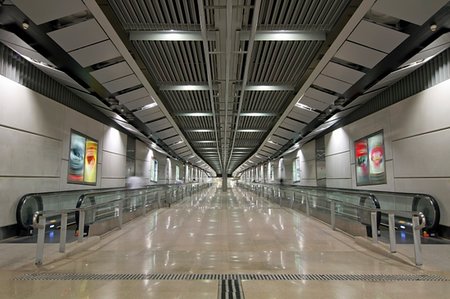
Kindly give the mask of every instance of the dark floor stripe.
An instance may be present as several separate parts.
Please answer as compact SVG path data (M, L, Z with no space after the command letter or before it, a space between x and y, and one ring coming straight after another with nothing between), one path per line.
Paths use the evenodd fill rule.
M244 299L244 297L241 280L237 279L223 279L219 281L218 296L219 299Z

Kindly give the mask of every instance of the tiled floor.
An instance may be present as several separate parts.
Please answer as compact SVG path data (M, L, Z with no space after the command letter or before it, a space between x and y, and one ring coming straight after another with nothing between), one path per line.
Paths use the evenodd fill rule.
M89 249L38 268L34 266L0 267L0 298L231 298L240 296L247 298L394 298L447 298L450 293L450 281L431 281L433 277L450 278L449 265L442 267L419 268L397 262L369 251L357 245L352 238L330 229L327 225L298 213L279 207L236 188L232 188L225 192L213 187L204 194L185 201L168 209L160 210L125 225L123 229L110 234ZM225 279L172 276L149 276L156 274L304 274L304 280L294 276L259 276L253 279L247 279L242 275L236 278ZM27 274L35 274L35 278L28 280L17 280Z

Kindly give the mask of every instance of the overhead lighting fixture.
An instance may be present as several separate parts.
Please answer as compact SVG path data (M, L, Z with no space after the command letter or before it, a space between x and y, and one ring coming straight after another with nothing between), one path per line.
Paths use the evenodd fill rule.
M150 109L157 106L157 103L155 102L153 103L151 103L146 105L141 108L141 110L145 110Z
M209 112L191 112L189 113L175 113L176 116L185 116L194 117L198 117L213 116L213 113Z
M196 140L198 141L193 141L191 142L198 143L216 143L216 141L212 140Z
M281 145L271 140L268 140L268 144L269 143L276 145Z
M245 87L245 91L293 91L294 89L294 87L293 86L285 85L248 85ZM238 88L242 89L242 86L238 86Z
M241 115L239 116L245 116L258 117L273 116L277 116L277 114L276 113L260 112L244 112L239 114Z
M237 132L253 133L261 132L265 132L268 130L260 129L238 129Z
M184 140L181 140L176 142L172 144L171 145L171 146L180 144L184 142Z
M160 88L160 90L165 91L208 91L209 89L209 85L162 85Z
M304 104L298 102L294 105L297 107L301 109L303 109L309 111L314 111L314 109Z
M185 132L189 132L202 133L214 132L214 130L212 129L189 129L185 130Z

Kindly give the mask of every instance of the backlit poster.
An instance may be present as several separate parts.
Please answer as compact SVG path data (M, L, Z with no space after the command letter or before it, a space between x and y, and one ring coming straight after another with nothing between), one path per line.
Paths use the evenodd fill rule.
M365 185L384 184L386 183L385 162L384 152L383 133L382 131L376 133L360 139L360 140L355 141L354 145L355 153L356 175L356 182L358 186Z
M68 179L69 182L83 182L84 178L85 144L86 138L77 134L73 133L71 135L71 139L69 156Z
M96 142L92 140L87 140L86 143L86 150L84 168L85 169L84 174L84 182L89 183L96 183L96 178L97 172L96 174L97 164L97 142Z
M356 177L357 185L364 185L369 183L369 165L367 151L367 141L366 139L362 139L355 142L355 150L356 172Z
M89 184L96 185L98 148L98 142L92 139L72 130L71 133L70 144L70 148L68 160L68 182L70 183Z
M385 172L384 155L383 134L377 134L368 138L369 162L370 170L369 177L371 184L379 184L386 183Z

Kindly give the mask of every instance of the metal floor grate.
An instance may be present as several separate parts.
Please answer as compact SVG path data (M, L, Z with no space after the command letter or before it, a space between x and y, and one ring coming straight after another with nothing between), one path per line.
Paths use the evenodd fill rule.
M129 274L100 274L78 273L32 273L18 276L13 280L174 280L217 280L221 281L226 280L261 280L278 281L282 280L289 281L369 281L375 282L416 281L450 281L445 276L422 274L331 274L187 274Z

